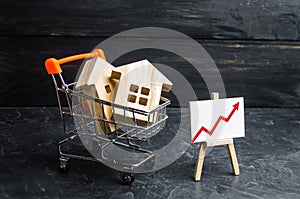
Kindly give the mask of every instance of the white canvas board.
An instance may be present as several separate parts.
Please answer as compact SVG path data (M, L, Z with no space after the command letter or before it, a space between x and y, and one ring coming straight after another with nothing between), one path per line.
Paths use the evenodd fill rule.
M244 97L238 97L236 98L229 98L214 100L191 101L189 105L190 105L190 112L191 134L191 142L194 143L206 141L217 141L230 138L244 137L245 135L244 107Z

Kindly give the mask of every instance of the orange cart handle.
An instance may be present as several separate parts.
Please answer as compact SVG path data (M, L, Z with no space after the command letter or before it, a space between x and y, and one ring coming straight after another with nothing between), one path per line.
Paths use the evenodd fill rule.
M49 75L58 74L62 73L62 70L60 65L63 64L74 61L82 59L99 57L105 60L106 60L105 54L104 54L103 50L99 49L96 49L89 53L82 54L66 57L58 60L54 58L50 58L45 61L45 66L47 71Z

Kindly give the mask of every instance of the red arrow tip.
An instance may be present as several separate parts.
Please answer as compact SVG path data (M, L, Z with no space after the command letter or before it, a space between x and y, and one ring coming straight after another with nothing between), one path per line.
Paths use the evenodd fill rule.
M234 109L234 110L238 110L239 106L239 102L237 102L237 103L233 105Z

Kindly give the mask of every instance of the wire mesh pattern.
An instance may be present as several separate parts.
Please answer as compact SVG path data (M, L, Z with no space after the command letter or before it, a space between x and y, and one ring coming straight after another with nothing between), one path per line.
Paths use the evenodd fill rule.
M153 164L155 155L152 152L137 145L132 141L145 141L158 133L164 128L167 118L166 107L171 103L168 99L161 97L160 101L160 105L154 108L148 112L124 106L103 100L96 97L85 95L82 90L78 90L74 89L77 82L66 84L63 77L60 72L58 75L51 74L56 92L60 114L63 122L65 134L70 134L70 136L58 143L58 147L60 158L60 164L61 168L65 168L70 157L73 158L96 161L102 162L111 165L113 164L115 169L117 166L120 170L132 173L139 167L146 165ZM79 136L86 137L96 142L98 157L91 157L62 152L61 146ZM142 159L137 159L133 163L118 161L112 157L104 156L105 152L111 144L138 153L144 154ZM112 118L106 118L104 110L108 109L112 111ZM86 147L91 151L93 148ZM66 107L61 106L65 103ZM137 119L138 118L143 118L143 120Z

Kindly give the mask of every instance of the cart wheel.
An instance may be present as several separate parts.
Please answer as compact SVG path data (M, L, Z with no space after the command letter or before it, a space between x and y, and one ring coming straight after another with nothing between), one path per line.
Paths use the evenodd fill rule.
M60 157L59 160L59 171L62 173L67 173L70 169L70 159L65 157Z
M121 175L121 179L123 183L123 184L128 185L130 185L134 182L135 178L133 174L125 173Z

